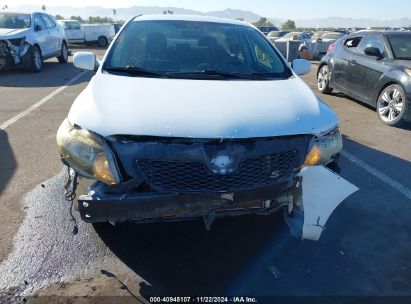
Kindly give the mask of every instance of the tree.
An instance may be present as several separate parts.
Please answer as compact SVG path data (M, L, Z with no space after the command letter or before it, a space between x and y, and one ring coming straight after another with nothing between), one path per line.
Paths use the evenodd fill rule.
M113 18L112 18L106 17L108 16L101 18L103 17L95 16L96 17L90 16L88 20L88 23L93 24L108 23L112 23L114 22Z
M281 29L284 30L294 30L296 29L296 25L294 21L292 20L288 20L283 24L281 25Z
M273 23L269 21L266 17L261 17L260 20L255 23L252 24L255 25L257 27L269 26L273 26Z
M64 20L65 18L61 15L57 14L55 17L56 20Z
M85 21L80 17L82 16L72 16L71 15L70 20L76 20L80 22L80 23L84 23Z
M44 5L42 5L41 9L44 11L46 11L46 6Z

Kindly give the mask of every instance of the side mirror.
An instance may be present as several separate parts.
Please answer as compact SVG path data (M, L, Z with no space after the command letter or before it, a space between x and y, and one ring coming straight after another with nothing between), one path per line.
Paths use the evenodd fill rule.
M42 29L41 25L37 24L35 24L34 29L36 32L43 30Z
M73 61L74 66L80 69L87 70L95 71L98 68L99 64L95 54L91 52L78 52L74 54Z
M311 64L308 60L302 59L295 59L292 63L292 68L297 75L302 76L300 75L305 75L311 72Z
M369 56L377 57L377 59L381 59L384 58L383 54L381 54L380 50L378 48L374 47L369 47L364 50L364 53Z

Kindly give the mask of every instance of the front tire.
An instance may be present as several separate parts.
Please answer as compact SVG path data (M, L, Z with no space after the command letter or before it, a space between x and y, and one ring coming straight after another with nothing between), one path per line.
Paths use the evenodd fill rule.
M377 113L381 121L385 124L394 127L402 127L405 123L404 117L406 110L406 97L404 89L400 85L394 84L384 89L380 95L377 102Z
M58 57L57 58L59 62L59 63L63 64L68 62L68 48L66 43L64 42L63 41L61 48L61 55Z
M328 94L332 92L333 89L329 86L330 78L330 71L328 65L323 65L320 69L317 76L317 86L319 91L324 94Z
M39 73L41 70L43 65L43 61L41 51L38 46L34 46L32 47L31 56L30 67L30 71L34 73Z

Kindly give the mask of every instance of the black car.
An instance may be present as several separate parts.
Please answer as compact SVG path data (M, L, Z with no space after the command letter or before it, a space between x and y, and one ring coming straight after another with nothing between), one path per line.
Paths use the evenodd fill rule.
M382 122L388 125L397 127L411 120L411 33L407 32L385 31L361 31L344 37L339 40L329 49L329 53L323 58L318 70L318 89L323 93L330 93L334 88L351 97L375 107Z

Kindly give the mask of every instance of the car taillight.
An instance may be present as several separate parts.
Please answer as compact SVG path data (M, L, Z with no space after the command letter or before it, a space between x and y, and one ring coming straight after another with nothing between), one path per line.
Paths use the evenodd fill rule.
M329 53L333 51L335 47L334 43L330 44L327 50L327 53Z

